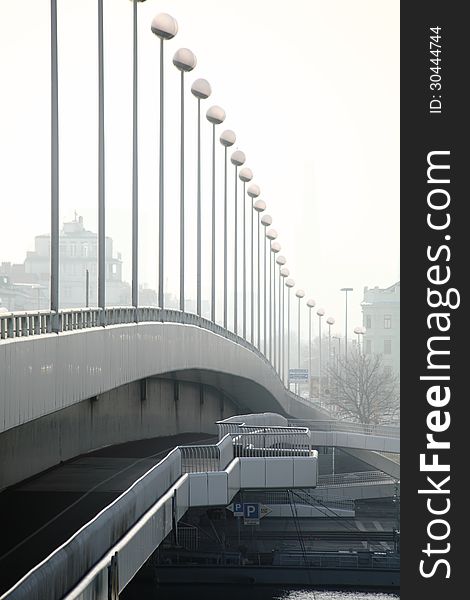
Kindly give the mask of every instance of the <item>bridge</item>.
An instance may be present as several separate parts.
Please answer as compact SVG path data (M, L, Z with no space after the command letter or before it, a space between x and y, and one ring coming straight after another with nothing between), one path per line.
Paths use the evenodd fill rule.
M178 522L193 507L227 507L238 493L269 494L271 504L279 507L279 517L294 490L309 516L316 515L324 502L350 513L353 500L394 496L399 475L399 428L380 425L368 426L335 420L322 404L322 339L319 335L319 398L304 397L291 389L290 367L301 364L301 337L309 337L309 369L312 365L311 298L307 303L309 318L308 336L300 329L303 289L297 289L297 357L294 361L290 290L295 286L271 224L256 184L245 187L254 175L245 166L245 154L238 149L230 156L235 176L233 199L227 188L228 150L237 136L228 129L219 137L224 151L224 248L217 249L214 232L216 187L212 186L211 280L210 319L202 315L200 178L198 182L197 281L196 314L186 311L184 249L184 124L181 120L180 265L179 309L165 307L164 272L164 113L162 100L160 116L158 306L142 306L139 301L137 146L137 34L134 28L134 85L132 225L132 305L109 307L106 302L103 90L100 70L99 219L96 307L68 308L62 306L59 235L57 29L56 0L51 0L52 118L50 270L49 310L0 312L0 498L17 530L5 538L0 560L3 600L116 599L168 535L178 540ZM151 28L160 39L163 66L163 43L175 35L178 27L169 15L158 15ZM346 472L323 471L328 452L339 449L355 467ZM206 111L213 135L213 153L215 157L215 127L223 122L226 113L218 106ZM200 102L211 94L207 81L198 79L191 89L197 100L200 129ZM184 101L184 74L192 69L180 50L172 61L181 72L181 109ZM227 227L233 227L235 265L228 283ZM219 291L215 265L216 250L223 251L224 267ZM31 494L39 494L48 501L32 510ZM235 223L228 224L228 201L235 207ZM238 187L243 183L243 211L238 212ZM103 3L98 1L100 30L102 36ZM137 0L133 1L133 20L136 27ZM216 315L217 302L223 306L223 316ZM163 69L159 85L163 97Z
M334 421L319 406L289 391L268 359L255 346L219 326L193 315L155 309L120 308L106 310L107 327L96 324L96 311L61 311L61 332L50 332L51 313L1 315L0 351L2 424L0 439L3 457L2 479L3 487L18 483L61 462L97 448L165 434L178 434L195 430L219 435L216 446L179 446L141 476L92 519L77 528L77 532L23 576L3 597L8 598L86 598L96 588L106 595L109 568L119 568L119 590L123 588L191 506L227 506L239 489L300 489L313 494L316 501L392 496L397 482L383 470L318 476L316 447L330 447L380 456L386 462L399 451L399 429L388 426L370 426ZM241 406L251 413L225 417L225 413L235 413ZM56 586L46 594L52 572ZM164 522L156 532L153 523ZM155 496L155 488L165 493ZM89 464L87 473L97 465Z

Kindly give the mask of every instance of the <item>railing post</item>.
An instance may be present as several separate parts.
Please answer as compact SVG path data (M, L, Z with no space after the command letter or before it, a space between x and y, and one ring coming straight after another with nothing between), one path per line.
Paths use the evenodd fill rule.
M110 564L108 567L108 600L119 600L119 579L118 558L118 554L117 552L112 556Z

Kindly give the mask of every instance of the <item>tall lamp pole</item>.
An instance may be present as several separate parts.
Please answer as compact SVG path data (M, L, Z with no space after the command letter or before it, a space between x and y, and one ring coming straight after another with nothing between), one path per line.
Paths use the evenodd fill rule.
M365 330L366 329L361 326L357 326L356 328L355 326L354 332L357 336L357 339L358 353L360 357L362 356L361 345L360 337L365 334Z
M253 231L254 223L254 212L252 209L251 214L250 236L251 254L251 266L250 270L251 278L251 292L250 323L251 335L250 340L253 345L255 342L255 303L254 299L255 291L255 254L253 249L254 245L254 235ZM260 186L253 182L249 187L247 191L248 196L250 196L251 200L252 208L254 208L255 199L261 194Z
M273 331L272 324L273 317L272 306L272 271L271 252L271 248L270 244L277 238L277 231L274 229L265 230L266 242L269 248L269 255L267 259L269 263L269 300L267 305L269 308L268 312L269 312L269 359L272 363L273 350L272 341L272 335Z
M312 382L312 334L312 309L315 307L316 303L314 299L308 299L307 304L309 311L309 383L309 395L311 399L313 397Z
M322 307L317 310L317 314L319 318L319 388L318 386L320 406L322 402L322 337L321 318L325 315L325 311Z
M263 277L264 285L263 283L264 300L263 304L264 308L263 313L264 326L263 349L263 353L266 358L267 356L267 265L266 267L267 255L266 249L267 243L267 227L270 227L272 224L272 217L268 214L264 214L261 219L261 223L265 230L264 239L265 240L264 245L263 272Z
M281 368L281 378L286 386L285 375L286 354L285 351L285 286L281 279L282 295L282 307L281 336L281 353L282 357ZM287 267L283 266L280 270L280 274L282 279L284 279L284 283L291 273Z
M282 344L282 288L283 290L281 270L286 263L286 259L282 254L276 257L276 262L278 266L278 283L279 287L278 294L278 307L279 305L278 314L278 354L277 358L278 370L279 375L282 380L282 368L281 370L282 360L281 352Z
M220 137L220 141L224 148L224 228L223 232L224 240L224 246L223 257L224 261L223 278L224 285L223 306L223 325L226 330L228 327L228 293L227 289L228 271L228 266L227 262L228 258L227 248L228 222L228 205L227 182L228 159L227 154L227 149L235 143L236 139L235 133L231 130L224 130Z
M277 330L276 315L277 317L276 308L276 279L275 264L276 254L280 252L281 248L280 242L275 241L271 241L272 263L272 271L273 301L273 319L272 317L273 325L273 357L272 364L275 370L277 370Z
M176 20L166 13L159 13L153 20L151 26L151 30L160 40L160 100L159 123L160 127L159 140L159 255L158 286L158 304L160 308L164 308L164 41L171 39L175 36L178 30L178 26Z
M50 12L51 16L51 253L50 251L51 261L50 266L51 270L50 291L50 308L53 313L52 331L59 332L58 314L59 306L59 140L58 117L58 84L57 29L57 0L51 0L51 8Z
M337 364L337 369L339 369L340 360L341 354L341 337L339 336L333 336L333 340L334 339L338 340L338 345Z
M105 248L105 153L104 126L104 52L103 19L103 0L98 0L98 305L101 309L100 314L100 324L105 325L106 291L106 271Z
M235 177L234 184L235 182L234 195L234 333L238 335L238 168L243 165L246 159L245 154L239 150L235 150L231 156L231 161L235 168Z
M290 316L291 312L290 308L291 304L290 300L291 294L290 295L291 289L295 286L295 282L292 278L287 278L285 284L288 290L287 299L287 386L290 391L290 350L291 346L290 342L291 324L290 326L291 321Z
M298 345L297 352L297 365L300 370L301 354L301 344L300 340L301 322L301 300L305 295L305 291L299 288L296 292L296 296L298 299L298 322L297 341ZM297 383L297 394L299 394L300 389L300 385L301 384Z
M328 390L331 395L330 379L331 380L330 376L331 362L331 328L333 324L334 326L335 320L332 316L328 317L326 321L328 325L328 359L327 363L328 367Z
M263 200L259 199L253 203L252 218L254 210L257 214L257 294L256 298L257 306L257 345L258 349L261 349L261 310L260 287L260 279L261 275L260 271L261 267L260 264L261 260L260 237L260 215L266 208L266 204ZM251 310L252 323L254 323L254 294L253 289L254 285L253 278L254 265L253 256L253 247L252 249L252 287ZM256 186L257 190L251 190L254 191L259 191L259 187ZM253 325L252 327L252 338L253 336ZM253 241L253 232L252 234L252 243Z
M197 176L197 313L200 317L202 313L201 302L201 264L202 260L201 231L202 227L201 206L201 121L201 100L206 99L211 95L211 87L208 81L204 79L198 79L191 85L191 92L197 99Z
M245 167L240 170L239 175L240 180L243 182L243 253L243 338L246 339L246 306L247 296L246 289L247 285L246 266L247 261L246 260L246 183L251 181L253 177L253 172L247 167ZM251 274L253 271L253 233L251 227ZM251 329L252 333L251 338L251 343L253 343L253 327L251 323Z
M184 99L184 74L193 70L196 65L196 58L192 51L186 48L181 48L174 54L173 63L180 72L180 274L179 307L182 312L185 308L185 292L184 288L185 276L185 211L184 191L185 177L185 122Z
M349 287L345 287L340 289L340 291L345 292L345 362L347 362L348 342L348 292L353 291L353 288Z
M206 113L206 117L212 125L212 207L211 230L211 319L214 323L216 319L215 310L216 312L215 287L216 255L215 217L216 206L215 165L215 149L216 145L215 138L215 127L223 122L226 116L225 111L219 106L215 105L210 107Z

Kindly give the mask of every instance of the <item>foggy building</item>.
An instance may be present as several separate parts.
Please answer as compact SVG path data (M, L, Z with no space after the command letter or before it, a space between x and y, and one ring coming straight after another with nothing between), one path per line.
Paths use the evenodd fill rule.
M385 369L399 375L400 370L400 281L387 288L383 289L377 286L373 288L364 287L364 298L362 303L363 325L366 329L364 336L364 351L366 355L381 355Z
M64 222L60 235L60 251L59 300L61 308L86 307L87 287L87 272L88 270L88 281L89 307L97 306L98 246L98 238L97 234L85 228L82 217L76 215L73 221ZM11 265L3 263L0 275L4 276L3 283L2 304L11 310L49 309L50 267L50 234L35 236L34 251L28 251L23 265ZM113 256L113 240L107 236L105 243L106 277L106 306L120 306L130 304L130 285L122 280L122 262L120 254Z

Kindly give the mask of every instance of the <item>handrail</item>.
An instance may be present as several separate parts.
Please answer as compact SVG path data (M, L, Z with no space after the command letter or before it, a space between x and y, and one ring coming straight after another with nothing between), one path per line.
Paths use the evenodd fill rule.
M371 553L361 553L353 552L340 554L331 552L333 553L279 553L275 558L275 562L276 566L307 566L310 568L319 568L358 569L367 568L385 570L396 570L400 568L400 560L398 556L394 555L386 554L382 556Z
M365 483L373 485L384 484L393 484L397 482L397 480L381 471L364 471L362 472L357 472L323 475L319 475L317 488L330 487L348 487L365 484Z
M336 420L319 420L297 419L288 419L289 425L298 426L306 426L312 431L342 432L353 433L357 433L365 435L381 437L400 438L400 430L399 426L366 424Z

